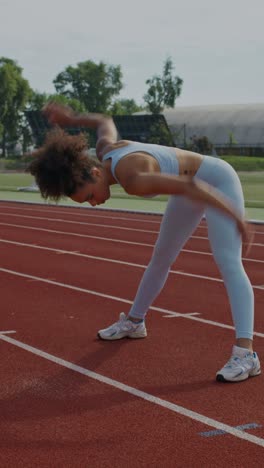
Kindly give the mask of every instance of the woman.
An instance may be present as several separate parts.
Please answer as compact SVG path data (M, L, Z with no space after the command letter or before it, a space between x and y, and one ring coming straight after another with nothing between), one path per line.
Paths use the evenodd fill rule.
M254 299L252 287L243 267L241 259L242 239L249 244L250 235L244 219L244 200L239 178L231 166L221 160L176 148L139 143L123 140L117 142L117 132L112 119L100 114L91 114L77 115L71 109L50 102L43 111L51 124L63 127L88 127L97 131L96 151L98 159L93 159L86 155L86 142L82 135L70 136L60 129L49 134L44 146L33 153L34 159L30 165L29 170L35 177L43 197L57 200L64 195L79 203L87 202L94 206L104 203L110 196L110 186L119 183L128 194L146 197L162 194L170 195L152 257L139 286L135 299L127 317L123 312L119 320L109 327L98 332L100 338L106 340L117 340L125 337L140 338L147 336L145 317L150 306L165 284L171 264L175 261L181 249L198 225L205 213L208 226L208 235L214 258L222 275L229 299L236 333L236 340L230 360L216 375L218 381L240 381L261 373L258 355L253 350Z

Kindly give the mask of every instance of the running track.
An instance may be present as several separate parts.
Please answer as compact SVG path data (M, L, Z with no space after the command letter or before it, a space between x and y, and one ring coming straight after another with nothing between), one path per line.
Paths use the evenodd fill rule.
M160 224L160 216L92 209L60 207L0 202L0 240L1 314L0 337L1 367L1 418L0 467L81 467L85 468L142 467L166 468L183 467L262 467L264 457L264 397L262 376L237 384L222 384L214 381L215 373L229 357L234 334L224 287L210 253L206 225L202 223L189 241L172 269L165 287L147 317L148 338L144 340L123 340L116 342L104 342L97 339L97 330L110 324L117 319L120 312L128 310L145 267L150 257ZM264 361L264 226L254 225L255 233L254 246L244 264L254 287L256 303L255 348Z

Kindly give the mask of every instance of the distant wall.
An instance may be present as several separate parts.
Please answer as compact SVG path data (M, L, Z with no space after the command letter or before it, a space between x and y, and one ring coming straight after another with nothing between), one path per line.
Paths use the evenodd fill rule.
M264 103L259 104L221 105L203 106L179 107L172 109L165 109L163 114L173 135L176 146L184 147L192 143L193 139L206 136L218 151L224 154L230 153L230 148L234 154L244 154L260 156L264 155Z

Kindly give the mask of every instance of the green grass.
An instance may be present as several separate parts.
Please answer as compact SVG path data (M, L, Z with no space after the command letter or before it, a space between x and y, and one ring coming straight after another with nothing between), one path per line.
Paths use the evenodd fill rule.
M245 202L248 216L258 219L264 220L264 171L262 172L244 172L238 173L242 184L245 197ZM162 212L165 210L167 196L159 196L152 199L142 199L138 197L133 197L126 194L120 186L114 186L111 188L112 198L102 207L123 209ZM0 173L0 199L8 199L32 202L44 202L38 193L17 192L17 188L31 185L33 181L32 175L21 173ZM69 199L64 199L60 204L64 204L77 205Z
M258 157L236 156L223 156L222 159L228 162L237 171L264 171L264 157Z
M258 206L261 205L264 207L264 171L262 172L239 172L238 174L242 184L245 199L248 206L254 206L254 200L258 200Z
M0 173L0 191L7 190L14 191L12 190L16 191L18 187L22 186L28 186L32 184L33 182L33 178L30 174L18 173Z

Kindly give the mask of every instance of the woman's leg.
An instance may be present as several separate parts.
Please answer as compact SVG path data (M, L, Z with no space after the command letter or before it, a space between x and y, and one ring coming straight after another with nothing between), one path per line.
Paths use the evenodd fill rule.
M221 216L211 210L207 210L206 214L208 222L208 231L214 257L222 275L229 299L236 335L236 344L233 348L231 357L228 361L216 374L216 379L221 382L230 381L234 382L246 380L249 377L260 375L261 372L259 359L256 352L253 352L254 299L253 289L243 267L241 259L241 242L240 235L234 222Z
M204 212L204 208L181 196L170 196L168 203L162 222L159 235L155 246L151 260L145 272L141 281L133 304L129 313L129 318L134 319L143 320L149 308L162 289L166 281L171 265L177 257L180 251L199 223Z
M241 237L239 233L235 222L210 209L206 209L206 215L208 226L208 234L214 258L222 276L226 288L230 303L233 320L236 332L236 339L243 343L242 339L245 339L243 347L252 347L248 341L253 339L254 311L254 296L252 286L242 264L241 253Z
M241 256L242 248L241 236L234 221L230 218L208 207L205 212L208 226L208 235L214 258L222 276L226 288L230 303L233 320L236 332L237 344L244 347L252 348L254 313L254 296L252 286L244 269ZM213 185L232 201L234 205L241 214L244 214L244 199L241 184L239 179L232 167L220 160L214 164L210 159L197 175Z

